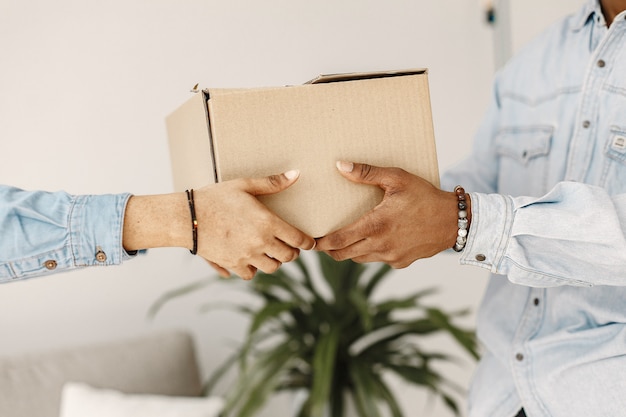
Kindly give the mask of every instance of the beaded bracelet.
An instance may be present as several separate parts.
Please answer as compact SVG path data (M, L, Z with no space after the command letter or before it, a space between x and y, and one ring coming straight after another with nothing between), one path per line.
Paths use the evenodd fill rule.
M463 186L457 185L454 190L457 197L458 219L458 227L457 238L453 248L457 252L461 252L465 247L467 240L469 222L467 218L467 209L466 194Z
M198 222L196 216L194 198L193 189L189 190L186 190L187 197L192 221L192 226L193 248L190 252L194 255L197 255L198 243L198 238L197 234Z

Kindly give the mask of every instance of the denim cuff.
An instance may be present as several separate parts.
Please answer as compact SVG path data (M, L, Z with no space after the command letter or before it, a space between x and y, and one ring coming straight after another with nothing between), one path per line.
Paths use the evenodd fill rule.
M77 196L70 213L70 239L73 257L76 267L93 266L117 265L133 256L125 251L122 246L123 232L123 224L126 205L131 195L127 193L111 195L91 195Z
M503 273L499 269L502 264L513 224L514 212L513 200L509 196L497 194L470 193L471 203L471 223L466 246L461 254L460 263L464 265L473 265L487 269L494 273Z

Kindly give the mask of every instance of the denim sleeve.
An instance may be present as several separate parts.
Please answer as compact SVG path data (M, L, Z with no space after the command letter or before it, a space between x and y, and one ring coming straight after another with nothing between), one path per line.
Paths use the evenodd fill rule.
M541 198L516 197L494 194L471 193L472 205L472 229L465 249L461 257L461 263L479 266L498 274L506 274L511 282L534 287L549 287L562 285L585 286L601 285L626 286L626 194L610 196L603 188L574 182L560 182L547 194Z
M131 256L122 248L122 235L124 212L130 194L101 195L73 195L63 192L27 191L12 187L0 185L0 282L5 282L65 271L88 266L102 266L119 264Z
M456 185L461 185L467 190L484 193L493 193L497 191L498 164L496 155L494 142L499 128L500 109L499 98L498 74L492 89L490 101L485 116L474 137L470 154L464 159L443 173L441 180L441 189L452 191Z

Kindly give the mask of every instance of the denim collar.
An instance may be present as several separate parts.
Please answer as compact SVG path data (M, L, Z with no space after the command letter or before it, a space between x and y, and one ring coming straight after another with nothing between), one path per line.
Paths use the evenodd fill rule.
M572 25L571 30L575 32L580 30L587 24L592 21L594 17L600 20L600 22L604 22L604 17L601 9L600 0L588 0L579 10L574 16Z

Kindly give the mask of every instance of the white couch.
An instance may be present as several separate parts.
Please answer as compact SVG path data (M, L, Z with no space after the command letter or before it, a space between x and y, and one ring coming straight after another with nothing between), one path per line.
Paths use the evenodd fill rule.
M72 381L85 383L92 387L113 389L132 394L151 394L184 397L201 396L202 387L192 337L184 331L167 331L136 338L93 346L87 346L38 354L31 354L0 358L0 417L59 417L62 388L67 382Z

